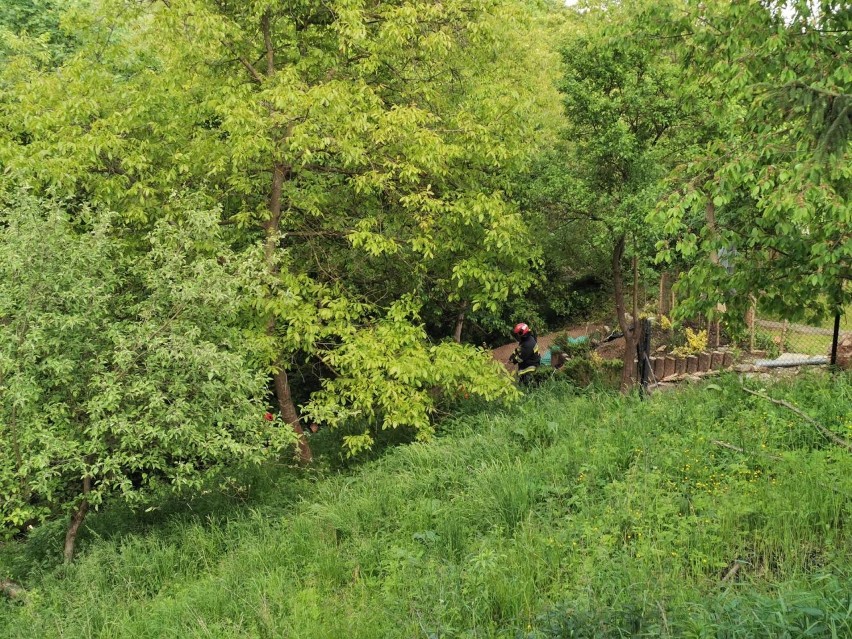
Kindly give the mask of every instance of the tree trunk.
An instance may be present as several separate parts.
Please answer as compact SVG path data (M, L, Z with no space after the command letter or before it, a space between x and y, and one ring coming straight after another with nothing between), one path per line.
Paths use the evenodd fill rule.
M632 259L633 273L632 307L632 312L634 324L638 322L639 315L638 308L638 292L639 288L638 271L638 258L635 254Z
M631 325L627 321L624 291L624 281L622 268L625 246L625 236L621 235L617 240L613 250L612 263L615 300L617 318L625 340L625 346L621 385L621 391L626 392L635 384L637 373L634 364L634 357L636 353L635 322Z
M660 315L669 316L669 311L668 306L669 298L667 294L668 286L668 274L664 271L660 277L658 310Z
M264 225L266 240L264 247L268 270L274 275L278 275L279 267L275 261L280 235L281 201L284 182L289 172L289 167L280 163L276 163L273 168L273 176L269 200L269 208L270 216ZM299 457L301 462L306 463L312 460L312 452L301 424L298 411L293 401L289 385L289 380L281 357L275 363L274 382L279 409L285 422L289 424L299 438ZM275 318L271 317L267 325L267 334L274 335L276 324Z
M717 230L715 212L715 206L712 200L708 200L706 204L706 221L711 234L715 236ZM719 259L717 251L714 248L710 253L710 261L714 264L719 264Z
M309 463L312 459L312 452L303 429L301 425L299 416L291 395L287 373L283 368L279 366L278 371L274 376L275 389L280 411L283 418L299 436L299 458L302 463Z
M74 557L75 547L77 536L87 513L89 505L88 496L91 490L91 477L87 474L83 479L83 489L82 498L76 510L72 516L66 535L64 549L64 560L66 564L71 563Z
M707 199L706 208L706 221L711 234L715 237L717 230L715 211L715 205L712 200ZM721 323L720 316L726 312L726 305L719 302L716 306L717 313L714 324L715 331L714 344L717 349L720 345ZM718 265L720 261L717 250L713 249L710 253L709 258L713 264Z
M755 331L756 309L756 299L754 295L750 295L750 301L749 308L746 314L746 321L749 331L749 353L754 352L755 348Z
M466 316L467 302L462 302L461 309L457 317L455 326L454 335L454 341L460 344L464 322Z

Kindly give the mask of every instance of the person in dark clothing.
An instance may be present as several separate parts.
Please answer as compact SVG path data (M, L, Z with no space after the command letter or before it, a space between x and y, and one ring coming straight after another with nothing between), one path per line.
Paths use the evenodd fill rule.
M532 375L537 369L541 362L541 358L536 338L527 324L523 323L519 323L514 328L512 332L519 344L510 358L510 362L517 364L518 368L517 372L520 385L529 385Z

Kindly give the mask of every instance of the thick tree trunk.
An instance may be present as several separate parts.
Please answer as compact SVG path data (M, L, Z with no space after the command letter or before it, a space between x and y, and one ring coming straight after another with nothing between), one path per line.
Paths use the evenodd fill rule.
M617 318L625 340L625 348L621 384L621 392L627 392L636 382L637 372L634 360L636 352L635 321L631 324L627 320L624 290L624 278L622 268L625 246L625 236L623 235L617 239L613 251L612 261L615 301Z
M91 490L91 477L87 475L83 480L83 489L82 498L76 510L72 516L66 535L64 547L64 560L66 564L71 562L74 556L76 540L80 529L87 513L89 507L88 496Z
M279 272L278 266L274 261L275 254L280 240L281 201L284 182L288 172L288 166L277 162L273 168L273 174L268 206L270 215L264 224L264 230L266 235L264 248L266 260L271 272L275 274Z
M718 314L712 327L715 332L713 343L715 347L720 347L721 321L719 315L726 313L726 304L720 303L715 307ZM712 235L716 236L717 230L715 211L715 206L712 200L708 200L706 204L706 221ZM712 263L718 265L720 261L717 250L711 250L709 258Z
M712 200L708 200L706 204L706 221L711 234L715 236L717 230L715 212L715 206ZM717 251L714 248L710 253L710 261L714 264L719 264L719 259Z
M668 287L668 274L664 271L660 277L659 293L658 310L660 315L669 316L669 311L668 305L669 301L669 297L667 293Z
M461 340L462 332L466 315L467 302L463 302L459 313L457 317L455 326L454 335L454 341L460 344Z

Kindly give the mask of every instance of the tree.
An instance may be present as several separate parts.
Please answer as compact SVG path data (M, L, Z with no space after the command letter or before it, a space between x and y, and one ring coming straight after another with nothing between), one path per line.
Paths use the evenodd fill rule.
M75 44L74 39L68 36L60 24L62 16L70 4L67 0L6 0L0 7L0 60L18 51L28 49L44 62L48 64L60 60L72 50Z
M685 259L691 264L680 286L689 296L683 312L713 312L719 302L727 305L729 321L735 324L743 317L751 294L759 296L761 305L790 318L819 318L842 309L849 300L852 257L852 218L849 198L852 175L849 154L852 125L852 74L848 65L852 12L845 2L710 3L669 18L669 33L676 33L689 71L702 83L713 107L707 114L717 125L673 173L674 192L653 218L669 232L660 246L662 260ZM725 252L724 264L705 257Z
M363 377L357 360L334 355L369 336L392 339L383 348L401 358L400 343L437 372L443 366L434 359L447 348L431 350L419 326L421 309L441 295L462 307L495 306L529 283L528 273L537 258L535 244L505 190L505 175L524 166L543 134L554 97L547 70L541 70L535 19L521 3L507 0L452 1L439 3L346 1L337 3L215 2L208 0L166 0L161 3L130 3L108 0L81 14L80 49L55 72L46 73L22 55L3 72L4 97L0 109L0 165L17 183L110 207L143 229L162 216L180 215L169 202L174 189L186 189L223 209L222 223L236 226L235 247L264 238L267 270L255 289L254 322L267 330L269 361L283 418L301 433L300 418L288 375L304 360L319 361L340 383L359 384L359 392L369 397L374 381ZM464 392L493 396L496 368L470 348L458 345L452 358L468 362L471 383ZM426 410L408 425L423 425L433 404L420 378L398 385L394 401ZM391 315L419 340L398 342L380 328ZM430 375L446 396L460 393L450 378ZM316 418L341 411L313 402ZM512 394L508 378L502 375L499 395ZM347 402L349 395L323 395L326 401ZM303 438L302 457L311 455ZM402 299L407 312L395 314Z
M0 441L6 453L0 459L0 525L8 532L62 513L72 513L64 549L66 561L73 557L77 534L90 507L98 508L111 494L137 505L160 496L163 489L177 491L200 486L208 475L261 461L294 446L291 429L263 420L266 383L255 362L262 354L260 340L241 326L243 290L263 264L259 257L237 256L225 247L216 220L219 212L194 209L192 201L172 204L184 211L180 221L160 220L144 238L144 245L132 248L121 237L121 224L115 219L85 209L72 217L57 204L22 195L3 209L0 219Z
M634 357L638 324L628 317L624 270L625 257L631 253L640 257L652 254L654 233L643 221L657 201L673 147L678 143L675 126L688 118L689 93L681 87L677 66L662 44L647 40L643 6L629 4L612 7L591 8L575 17L577 29L567 34L563 50L565 77L561 84L567 121L563 139L553 166L542 175L552 229L586 227L580 234L597 238L590 253L604 252L609 255L616 317L626 340L622 387L628 389L635 379Z

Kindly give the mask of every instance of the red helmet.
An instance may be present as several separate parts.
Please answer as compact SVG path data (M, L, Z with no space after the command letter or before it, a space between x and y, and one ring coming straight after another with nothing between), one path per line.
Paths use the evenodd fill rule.
M524 336L530 333L530 327L525 323L518 323L514 328L512 332L517 336Z

